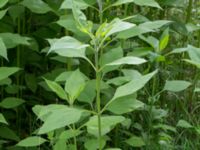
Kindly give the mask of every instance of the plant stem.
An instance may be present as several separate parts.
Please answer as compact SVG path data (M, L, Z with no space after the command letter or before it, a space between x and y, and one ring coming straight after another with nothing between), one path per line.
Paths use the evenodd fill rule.
M101 139L101 102L100 95L101 79L101 72L99 72L99 59L98 50L96 50L95 57L96 74L96 105L97 109L98 123L98 138L99 146L99 150L102 150Z

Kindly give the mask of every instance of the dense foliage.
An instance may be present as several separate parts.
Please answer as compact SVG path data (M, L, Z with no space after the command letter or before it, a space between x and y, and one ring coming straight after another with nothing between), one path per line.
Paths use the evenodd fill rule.
M200 27L199 23L200 9L200 2L196 0L0 0L0 95L1 99L0 104L0 149L5 150L124 150L140 149L145 150L198 150L200 146L200 106L199 99L200 85L199 81L200 75Z

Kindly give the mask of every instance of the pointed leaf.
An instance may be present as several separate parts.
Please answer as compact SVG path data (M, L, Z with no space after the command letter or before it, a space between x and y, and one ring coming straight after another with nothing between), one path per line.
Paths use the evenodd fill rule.
M164 90L174 92L179 92L184 90L188 88L191 84L190 82L181 80L173 80L171 81L166 81L164 88Z
M114 100L121 97L125 96L130 95L136 92L142 88L143 88L146 83L157 73L157 70L153 72L143 76L137 79L135 79L124 85L119 87L116 91L113 98L112 99L109 103L110 103Z
M51 9L48 4L47 4L41 0L23 0L21 3L21 4L29 9L33 12L39 14L44 14L50 11L51 11Z
M140 6L147 6L159 8L161 9L160 5L154 0L133 0L135 4L136 4Z
M29 137L25 139L24 139L17 144L17 146L24 147L33 147L38 146L46 142L47 140L38 136L31 136L33 137Z
M46 119L44 123L40 129L39 130L38 134L44 134L57 129L64 127L77 122L81 117L83 111L73 108L68 108L66 105L65 107L67 108L59 109L52 111Z
M130 139L126 140L126 143L133 147L140 147L145 146L144 140L140 137L134 136L133 135Z
M75 70L77 71L73 71L69 78L66 81L65 87L65 91L68 93L70 101L70 104L73 104L75 99L78 97L83 90L85 86L85 80L82 74L79 70Z
M4 9L6 10L1 10L0 13L0 19L2 19L5 15L7 13L8 9Z
M113 113L118 114L122 114L130 112L140 108L144 107L144 103L141 103L143 102L137 100L134 96L130 95L132 96L127 96L119 98L115 100L111 103L110 104L107 108L107 110L108 110Z
M9 109L17 107L25 102L23 99L13 97L9 97L7 98L6 98L2 101L0 103L0 107L4 108Z
M101 119L101 130L102 128L101 135L103 136L110 132L117 124L122 122L126 119L124 117L120 116L102 116ZM89 133L97 137L98 137L98 117L96 116L92 116L94 117L91 117L89 121L86 124L88 133Z
M184 120L179 120L177 124L177 127L187 128L185 129L189 128L193 128L193 126L188 122Z
M127 56L122 58L121 58L115 61L105 65L108 66L114 66L127 64L128 65L137 65L142 64L146 62L146 60L141 58L131 56Z
M61 86L57 83L56 82L45 79L45 81L51 90L57 94L57 96L60 96L58 97L64 100L68 100L67 94L66 93Z
M159 51L161 51L166 48L167 44L168 46L169 38L169 28L167 28L163 33L160 40L159 47Z
M0 8L4 7L8 2L10 0L1 0L0 3Z
M20 70L20 68L14 67L0 67L0 80L6 79L7 78L11 75L15 73Z
M8 124L2 113L0 113L0 123Z
M7 55L7 50L5 45L2 39L0 37L0 56L1 56L7 60L8 60Z

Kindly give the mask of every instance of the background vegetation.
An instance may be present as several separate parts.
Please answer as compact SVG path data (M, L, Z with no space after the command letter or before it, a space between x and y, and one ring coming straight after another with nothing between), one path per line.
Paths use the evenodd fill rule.
M200 70L200 0L194 0L0 0L0 59L1 63L0 72L0 146L2 150L83 150L131 150L135 149L148 150L200 150L200 104L199 99L200 85L199 80Z

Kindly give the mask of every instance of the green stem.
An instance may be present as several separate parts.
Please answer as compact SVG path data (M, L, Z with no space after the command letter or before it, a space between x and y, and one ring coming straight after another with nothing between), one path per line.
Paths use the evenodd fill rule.
M186 23L188 23L191 19L192 8L193 0L189 0L189 4L187 10Z
M95 54L95 58L96 74L96 105L97 109L98 123L98 136L99 150L102 150L101 139L101 102L100 95L101 79L101 72L99 72L99 57L98 52L97 50Z

